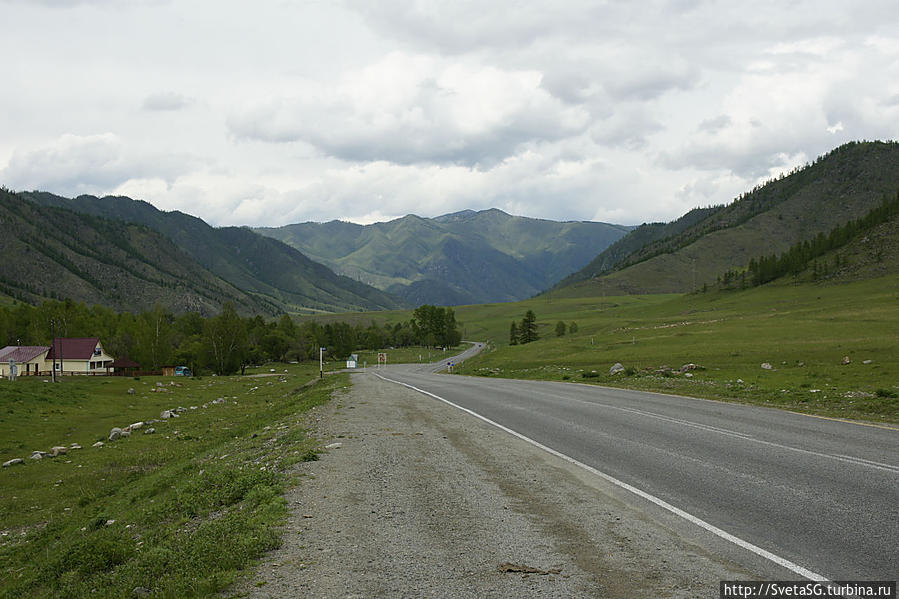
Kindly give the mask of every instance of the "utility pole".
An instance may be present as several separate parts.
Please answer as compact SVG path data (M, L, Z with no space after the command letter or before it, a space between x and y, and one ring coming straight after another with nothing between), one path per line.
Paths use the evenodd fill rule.
M52 350L53 354L53 361L52 365L51 378L54 383L57 382L56 373L56 357L57 351L55 347L56 342L55 319L51 318L50 320L51 334L51 344L54 346Z
M320 346L320 378L323 378L323 354L326 349L325 347Z

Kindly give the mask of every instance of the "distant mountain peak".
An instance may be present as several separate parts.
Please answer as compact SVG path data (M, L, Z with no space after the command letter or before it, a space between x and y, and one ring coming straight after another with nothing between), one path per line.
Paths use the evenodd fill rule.
M469 209L430 218L410 214L394 220L362 226L354 230L329 230L303 224L256 230L286 243L337 271L372 283L413 303L448 305L525 299L549 287L563 276L581 267L603 249L626 233L628 228L596 222L566 223L515 216L496 208L477 211Z

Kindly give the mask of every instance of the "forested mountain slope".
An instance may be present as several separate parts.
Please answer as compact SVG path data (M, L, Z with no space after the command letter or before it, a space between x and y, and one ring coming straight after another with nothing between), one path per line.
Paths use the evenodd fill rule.
M521 300L544 290L569 273L581 267L599 252L626 234L630 227L592 222L559 222L514 216L493 209L476 212L469 210L433 218L410 215L392 221L363 226L339 221L294 224L278 228L261 228L259 232L279 239L339 272L399 295L411 303L455 304Z
M720 274L734 268L745 268L751 259L787 250L791 245L829 231L836 226L863 216L899 189L899 142L851 142L820 157L811 164L747 192L731 204L695 213L700 219L686 227L670 227L665 236L656 238L618 256L601 255L589 266L570 278L564 293L592 294L684 292L714 283Z
M104 197L82 196L70 199L43 192L27 192L19 194L23 198L48 206L62 207L82 213L144 225L165 235L203 267L247 293L274 307L278 311L294 312L307 311L348 311L404 308L402 301L379 290L349 278L337 275L323 265L313 261L295 249L273 239L257 234L245 227L214 228L200 219L177 211L163 212L148 203L124 197Z

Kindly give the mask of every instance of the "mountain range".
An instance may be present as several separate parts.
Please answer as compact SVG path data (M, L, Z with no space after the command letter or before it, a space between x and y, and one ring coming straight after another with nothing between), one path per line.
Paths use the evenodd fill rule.
M232 301L244 313L325 312L392 309L406 306L400 299L349 278L340 276L285 244L240 227L214 228L198 218L177 211L163 212L145 202L123 197L82 196L70 199L43 192L3 193L2 200L10 219L11 243L4 243L4 253L10 257L0 267L0 275L7 288L33 301L39 297L67 297L78 301L97 302L126 310L151 306L157 301L176 311L217 309L225 301Z
M410 215L389 222L361 225L339 221L294 224L276 228L256 228L257 232L280 240L340 273L375 286L401 298L411 305L429 304L450 305L515 301L530 297L548 288L570 273L582 267L612 243L626 235L633 227L596 222L560 222L509 215L497 209L479 211L467 210L429 219Z
M684 292L715 284L723 272L738 273L753 261L827 234L835 227L860 218L899 191L899 142L850 142L797 169L746 192L730 204L694 209L674 221L633 227L591 222L558 222L509 215L499 210L464 211L433 218L410 216L365 226L346 222L304 223L275 228L213 227L198 218L177 211L163 212L148 203L124 197L82 196L70 199L44 192L12 192L0 187L0 294L31 303L51 298L100 303L119 310L139 310L159 303L174 311L216 312L226 300L248 314L339 312L397 309L423 304L449 305L514 301L545 292L584 296ZM847 246L839 263L842 272L860 276L876 276L899 269L899 225L894 215Z

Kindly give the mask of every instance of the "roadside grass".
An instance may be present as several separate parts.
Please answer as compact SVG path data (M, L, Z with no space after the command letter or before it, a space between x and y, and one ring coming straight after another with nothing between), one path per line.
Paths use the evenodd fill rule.
M315 441L305 436L304 413L328 401L332 391L348 384L346 375L332 375L317 383L317 365L280 365L277 377L131 378L117 377L67 378L60 384L46 383L39 377L0 382L0 460L24 457L26 463L0 469L0 597L131 597L147 592L156 597L203 597L216 594L233 582L256 558L279 544L279 528L288 513L281 494L293 482L286 469L299 461L315 459ZM161 410L186 407L179 417L146 424L128 437L109 442L109 429L160 418ZM54 458L29 459L32 450L49 451L53 445L70 447L73 442L84 447ZM98 439L106 445L91 447ZM150 426L156 434L144 434Z
M899 423L899 276L891 276L845 284L764 286L750 290L693 294L583 298L543 297L520 303L459 307L456 315L469 331L469 338L491 339L490 350L456 368L458 374L592 383L770 406L813 414L879 422ZM541 339L528 345L509 346L509 323L520 319L528 308L536 311ZM578 322L578 333L556 337L554 331L557 321ZM609 367L620 362L627 370L610 376ZM699 365L697 369L677 373L685 363ZM842 365L843 357L849 357L851 363Z

